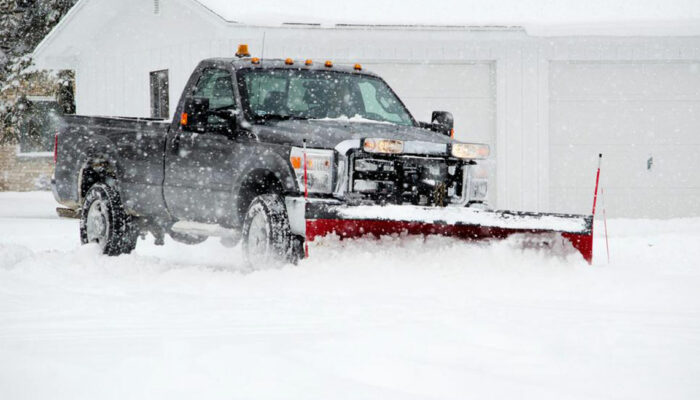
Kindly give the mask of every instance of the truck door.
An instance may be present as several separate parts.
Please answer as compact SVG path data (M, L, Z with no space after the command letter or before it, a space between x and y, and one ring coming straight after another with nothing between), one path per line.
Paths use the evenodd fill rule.
M230 131L230 124L226 117L226 110L235 110L235 100L231 72L225 69L209 68L203 71L190 95L195 98L208 99L209 109L201 126L180 126L170 131L166 145L164 191L165 201L170 212L176 219L208 223L228 224L234 212L231 193L234 172L233 163L239 148Z

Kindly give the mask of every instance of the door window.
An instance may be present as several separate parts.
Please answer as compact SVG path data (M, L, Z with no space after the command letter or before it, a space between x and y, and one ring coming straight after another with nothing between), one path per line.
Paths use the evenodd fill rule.
M227 123L225 111L235 109L235 103L234 92L230 72L225 70L215 69L209 69L204 71L202 75L198 81L193 94L194 97L205 98L209 100L209 112L207 116L207 125L219 126Z

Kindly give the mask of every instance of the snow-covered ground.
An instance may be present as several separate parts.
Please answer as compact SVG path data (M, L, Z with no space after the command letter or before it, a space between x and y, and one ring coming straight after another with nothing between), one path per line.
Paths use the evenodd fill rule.
M153 246L152 238L140 241L135 254L113 258L100 255L94 246L78 246L77 221L57 219L50 193L1 193L0 198L0 399L501 399L700 399L700 219L661 221L609 220L611 263L605 261L603 240L597 239L595 264L589 267L578 256L565 260L511 248L508 243L484 246L434 238L387 239L380 241L327 241L311 248L311 258L296 266L256 271L242 270L239 249L227 249L212 239L197 247L168 242L162 247Z

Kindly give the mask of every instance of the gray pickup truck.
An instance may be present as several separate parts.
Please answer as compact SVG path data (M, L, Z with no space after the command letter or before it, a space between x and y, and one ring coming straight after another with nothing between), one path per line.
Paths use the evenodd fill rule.
M434 112L430 123L417 122L385 81L358 65L342 68L329 63L300 62L245 57L202 60L191 76L180 99L172 122L141 118L66 116L56 138L56 164L52 192L65 211L80 217L80 237L83 243L97 242L105 254L116 255L132 252L140 235L150 232L161 245L166 233L179 242L196 244L211 236L220 236L223 244L234 245L242 238L244 251L251 261L270 258L293 261L303 257L304 229L304 208L298 205L326 201L345 204L403 204L430 207L466 207L485 202L487 179L472 176L471 168L488 155L488 145L459 143L451 138L453 122L449 112Z

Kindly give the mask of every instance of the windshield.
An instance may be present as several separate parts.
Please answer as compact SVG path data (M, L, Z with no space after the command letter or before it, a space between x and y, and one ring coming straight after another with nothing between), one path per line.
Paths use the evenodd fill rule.
M331 71L278 69L251 69L240 71L238 80L242 90L244 106L253 118L260 119L348 119L352 121L360 121L390 123L402 125L414 125L413 119L400 101L383 80L372 76Z

